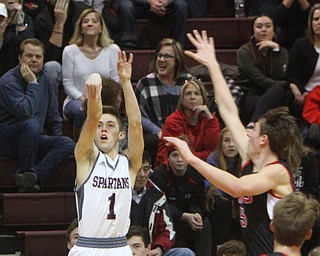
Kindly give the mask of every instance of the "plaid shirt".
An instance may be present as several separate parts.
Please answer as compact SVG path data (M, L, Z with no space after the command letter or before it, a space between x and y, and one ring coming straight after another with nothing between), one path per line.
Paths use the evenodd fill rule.
M142 125L145 132L156 134L157 132L161 131L163 125L167 117L176 110L176 108L180 95L182 86L186 80L191 78L193 74L187 73L182 73L174 86L168 86L161 82L158 78L155 73L151 73L146 76L140 79L138 83L135 91L139 104L140 109L142 116Z

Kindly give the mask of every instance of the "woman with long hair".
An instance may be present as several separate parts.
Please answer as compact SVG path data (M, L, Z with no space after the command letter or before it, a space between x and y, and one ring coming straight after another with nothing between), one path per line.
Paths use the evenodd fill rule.
M236 226L237 214L236 206L237 204L236 199L219 189L208 181L205 179L206 189L206 195L204 203L204 209L212 225L212 234L214 245L220 245L229 240L237 235L239 230ZM230 132L227 127L226 127L221 130L216 148L209 156L206 161L207 163L220 169L230 173L239 178L241 174L241 158L233 140Z
M290 84L290 88L294 96L294 101L291 107L291 111L298 121L304 138L307 133L310 124L305 121L302 116L302 110L308 94L317 86L320 84L320 60L319 56L320 50L320 4L315 4L310 11L308 22L308 36L298 39L290 50L287 71L287 79Z
M110 37L102 17L99 12L93 9L86 9L80 15L75 25L75 29L72 37L70 40L70 45L64 48L62 62L62 72L64 89L67 95L63 105L63 112L64 116L73 122L74 132L74 139L76 141L85 118L85 113L83 110L83 103L85 99L85 82L91 73L98 73L103 77L107 77L119 82L119 78L117 71L118 52L120 49L113 41Z
M189 137L189 144L195 155L201 159L206 160L210 153L216 148L220 131L220 125L216 116L210 112L208 107L207 92L205 87L201 81L194 78L186 81L181 90L181 94L179 100L176 111L171 114L166 120L162 128L162 137L169 136L178 137L185 135ZM163 163L167 160L168 154L167 156L166 141L162 138L159 143L155 166L159 165Z
M288 56L287 50L278 44L275 37L275 29L274 24L271 18L265 15L261 15L252 20L252 35L249 42L239 48L237 52L237 61L241 79L248 79L247 86L248 92L240 106L241 110L243 122L246 124L256 122L262 114L264 114L267 110L272 109L278 106L285 95L286 90L288 87L285 78L285 72Z

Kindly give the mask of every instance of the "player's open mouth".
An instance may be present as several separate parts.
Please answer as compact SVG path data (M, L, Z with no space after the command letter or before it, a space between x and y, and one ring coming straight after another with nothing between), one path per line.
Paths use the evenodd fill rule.
M108 140L108 139L107 135L103 134L105 135L102 135L100 139L103 140Z

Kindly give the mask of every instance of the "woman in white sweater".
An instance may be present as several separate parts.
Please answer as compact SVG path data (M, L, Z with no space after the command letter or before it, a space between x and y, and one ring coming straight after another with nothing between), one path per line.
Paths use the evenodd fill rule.
M73 122L74 140L77 140L80 131L85 118L85 113L83 110L83 103L85 100L85 82L91 73L98 73L102 77L108 77L118 82L119 80L117 70L118 52L120 49L113 41L110 37L102 17L99 12L98 12L93 9L86 9L81 13L75 26L74 33L70 41L70 45L64 48L62 62L62 72L64 89L67 95L63 105L63 115L71 121Z

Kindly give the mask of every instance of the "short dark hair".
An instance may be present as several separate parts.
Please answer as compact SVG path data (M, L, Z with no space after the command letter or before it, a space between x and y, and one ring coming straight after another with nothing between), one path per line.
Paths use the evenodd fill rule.
M115 106L115 100L116 100L118 95L121 95L122 91L121 85L113 79L105 77L102 77L102 89L101 93L102 103L103 105L114 106Z
M68 243L69 241L70 243L70 237L71 233L74 229L78 227L78 220L76 217L69 225L67 229L66 238Z
M145 247L147 247L150 243L150 239L148 231L145 227L138 225L134 225L130 226L129 230L126 236L126 237L128 241L131 237L136 236L141 237L141 238L144 243Z
M42 48L43 54L44 57L45 53L45 48L42 42L39 40L35 38L29 38L24 40L23 40L20 45L19 50L19 56L23 56L21 55L23 54L25 49L25 45L30 44L34 46L38 46Z
M236 240L229 240L220 246L217 252L217 256L246 256L246 248L244 243L240 241Z
M119 111L112 106L107 106L103 105L102 115L103 114L108 114L112 115L116 117L119 125L119 131L124 131L124 123Z
M153 163L151 161L151 159L150 155L148 151L144 150L142 157L142 163L148 162L149 164Z

